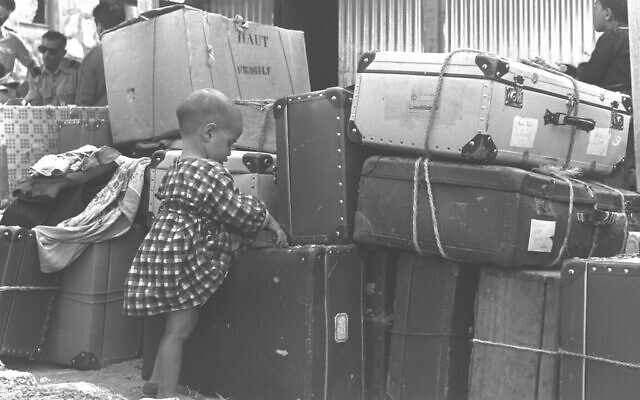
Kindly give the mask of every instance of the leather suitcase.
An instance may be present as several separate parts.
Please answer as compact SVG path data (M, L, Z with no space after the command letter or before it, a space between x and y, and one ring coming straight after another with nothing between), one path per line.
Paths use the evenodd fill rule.
M274 175L276 155L268 153L232 150L228 159L224 164L232 175L236 186L242 193L254 195L264 201L271 213L275 213L277 201L277 190ZM182 150L159 150L154 153L149 168L149 200L148 207L149 215L148 219L149 224L160 207L162 186L168 170L179 161Z
M602 186L575 181L571 185L574 195L569 234L567 235L570 189L569 185L561 179L512 167L493 165L478 165L433 161L429 165L439 237L446 255L457 260L520 268L531 267L541 268L559 265L562 260L569 257L608 256L620 254L626 239L624 218L612 218L609 225L597 225L601 216L622 214L622 200L619 193ZM416 218L417 241L421 251L440 254L436 241L424 176L423 163L418 166L417 206L415 215L413 211L414 178L416 159L378 156L367 159L363 167L359 191L358 209L355 215L355 239L360 243L390 246L410 250L416 250L413 240L413 222ZM625 200L629 228L637 224L640 198L635 194ZM562 256L558 257L566 236L567 243Z
M58 138L58 153L64 153L87 144L96 146L97 147L113 145L110 128L110 124L108 120L100 119L90 119L86 120L76 119L70 119L68 120L61 120L57 122Z
M365 272L364 339L365 400L385 400L390 348L391 330L393 320L397 261L400 252L394 249L386 248L374 248L361 251L365 262Z
M392 330L387 387L387 398L399 400L427 399L448 400L466 400L473 319L473 309L478 280L478 267L444 260L436 256L421 257L415 254L403 253L398 260L394 318Z
M557 400L560 364L560 356L552 354L558 350L560 323L560 271L510 270L487 267L482 267L480 272L475 315L474 337L469 378L469 400ZM507 346L519 346L530 350L511 348ZM550 352L541 354L540 350Z
M324 243L328 244L351 243L353 231L353 215L356 205L359 174L363 159L361 147L345 138L351 103L352 93L342 88L335 87L324 90L292 96L277 101L275 106L276 126L276 137L278 160L277 176L279 203L277 217L284 229L289 233L294 244Z
M107 365L136 357L140 354L142 335L142 323L140 319L127 317L122 312L124 281L134 256L146 233L140 225L133 225L130 231L120 237L104 242L92 244L71 264L61 271L61 288L53 310L51 323L47 333L44 350L44 357L46 361L82 370L102 368Z
M576 259L565 261L561 271L560 312L560 348L562 352L560 379L560 400L576 399L593 400L609 399L624 400L637 399L640 392L640 347L638 340L640 320L640 257L625 258L609 258Z
M611 174L616 164L622 161L625 154L631 107L629 96L580 82L573 82L569 77L482 52L464 51L454 53L448 63L446 53L377 52L364 54L356 80L350 130L350 136L366 144L392 150L424 155L426 150L434 157L475 162L486 162L530 168L545 165L583 168L585 176L600 177ZM428 121L433 110L436 93L440 94L433 124L430 130L427 149L425 145ZM439 90L440 74L443 69L444 73Z
M32 231L17 227L1 226L0 231L0 355L39 359L42 354L42 347L55 296L59 288L56 274L45 274L40 271L35 235Z
M342 246L315 246L311 245L276 249L253 249L243 254L230 270L225 282L201 310L198 326L186 344L184 350L181 382L206 394L217 394L222 397L247 400L316 399L355 400L363 398L364 383L362 353L363 262L354 245ZM145 353L143 359L143 375L150 376L161 333L162 322L159 317L145 319Z

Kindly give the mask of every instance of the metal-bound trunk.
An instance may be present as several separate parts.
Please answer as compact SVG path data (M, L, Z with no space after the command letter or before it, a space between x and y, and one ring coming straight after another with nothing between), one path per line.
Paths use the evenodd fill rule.
M502 164L530 168L546 165L581 168L586 176L599 177L611 174L615 165L624 158L631 110L630 97L581 82L572 81L569 77L482 52L465 51L452 54L429 53L378 52L364 55L356 82L349 135L365 144L398 151L474 162ZM433 123L427 134L430 119Z
M432 219L425 179L424 164L410 158L377 156L368 158L364 165L359 190L358 209L355 215L355 238L358 242L414 250L413 225L415 219L417 246L424 252L442 254L437 245L438 236L447 256L464 261L490 263L507 267L552 267L568 257L585 257L591 254L602 256L619 255L626 238L622 199L617 192L603 188L591 189L585 182L573 181L571 186L562 179L511 167L491 165L475 165L434 161L428 163L437 225ZM626 221L638 220L638 196L632 196ZM413 200L414 192L416 196L415 209ZM570 202L574 203L569 215Z
M18 227L9 227L3 226L0 232L0 355L29 358L40 358L46 329L50 318L50 312L55 296L58 291L57 280L57 274L43 274L40 269L36 239L34 232Z
M185 346L181 382L206 393L218 393L223 396L241 399L320 399L353 400L362 399L363 393L362 329L363 273L363 262L354 245L344 246L305 246L282 249L255 249L244 253L230 271L224 283L202 309L198 326ZM156 351L159 338L156 334L155 346L147 346L146 351ZM145 356L146 364L153 364L153 357Z
M284 229L289 232L294 244L317 243L352 243L353 219L357 197L357 187L363 159L361 147L347 139L346 132L352 93L344 89L335 87L320 91L296 95L278 101L275 106L276 120L278 166L276 172L279 201L277 216Z
M560 348L567 353L562 355L560 378L560 399L576 399L593 400L607 399L626 400L637 399L640 392L640 349L637 338L640 310L638 306L640 299L640 259L635 258L587 259L568 260L563 266L561 273L560 310Z

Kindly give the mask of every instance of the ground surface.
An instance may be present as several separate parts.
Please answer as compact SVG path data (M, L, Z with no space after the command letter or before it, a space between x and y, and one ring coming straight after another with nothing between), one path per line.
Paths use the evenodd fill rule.
M112 400L137 400L141 398L141 390L143 383L141 376L142 359L136 359L108 366L99 370L83 371L52 365L32 362L23 359L1 358L6 368L0 372L0 400ZM182 388L181 399L206 400L223 400L203 396L197 393L190 392L187 388Z

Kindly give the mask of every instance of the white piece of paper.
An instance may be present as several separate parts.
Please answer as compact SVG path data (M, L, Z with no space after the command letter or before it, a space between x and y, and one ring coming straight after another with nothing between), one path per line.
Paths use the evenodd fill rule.
M553 243L553 238L555 234L555 229L556 225L555 221L550 221L531 219L530 234L528 246L528 251L533 252L544 252L549 253L552 251Z
M589 133L589 139L586 151L586 155L606 156L611 136L609 128L596 128Z
M513 126L509 147L514 147L533 148L538 128L538 119L515 116L513 122Z

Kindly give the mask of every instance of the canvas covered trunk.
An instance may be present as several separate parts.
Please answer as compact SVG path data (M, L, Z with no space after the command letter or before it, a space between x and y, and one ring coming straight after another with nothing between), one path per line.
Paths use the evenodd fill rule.
M107 365L136 357L141 350L142 324L141 319L128 317L123 314L122 307L124 295L124 281L135 254L146 233L145 229L138 225L133 225L130 231L120 237L103 242L91 244L75 261L61 271L61 287L55 304L45 342L44 357L46 361L82 370L102 368Z
M545 165L581 168L587 177L608 176L625 155L631 108L631 97L573 80L567 76L478 51L455 51L448 61L446 53L424 53L378 52L365 54L356 81L350 131L351 136L367 145L416 154L429 154L454 160L495 163L530 168ZM434 119L427 139L428 120Z
M558 266L563 259L572 257L611 256L621 252L625 243L627 230L637 230L639 198L637 194L628 192L626 197L619 192L600 185L570 179L571 185L560 178L512 167L493 165L478 165L433 161L428 163L436 221L434 225L425 178L424 162L416 159L387 156L368 157L363 167L359 190L358 208L355 215L355 238L358 242L442 254L436 243L438 237L445 255L457 260L485 263L517 268L532 267L541 268ZM416 201L414 210L414 192Z
M243 254L230 270L223 284L202 308L198 326L185 345L181 382L204 393L245 400L318 399L351 400L362 399L364 389L362 319L363 293L363 262L354 245L344 246L316 246L311 245L276 249L253 249ZM153 316L145 326L145 347L143 375L150 376L162 329L162 321Z
M560 302L561 306L560 339L560 348L567 353L562 355L560 379L560 400L574 399L595 400L607 399L626 400L637 399L640 392L640 346L637 339L640 322L640 310L638 306L640 299L640 259L636 256L623 258L600 258L567 260L561 269L561 283Z
M560 271L510 270L483 266L480 272L475 314L474 338L470 368L468 400L558 400L560 357L556 353L559 343L560 304Z
M105 76L112 120L113 141L117 144L159 138L177 133L176 107L194 90L204 88L216 88L233 100L254 100L275 99L291 94L309 91L310 86L303 32L249 22L239 17L233 19L185 6L173 6L150 11L105 33L102 41L105 63ZM250 107L243 111L253 112Z

